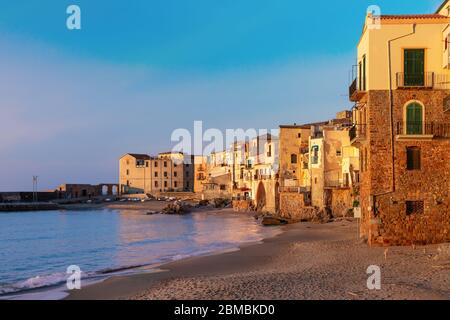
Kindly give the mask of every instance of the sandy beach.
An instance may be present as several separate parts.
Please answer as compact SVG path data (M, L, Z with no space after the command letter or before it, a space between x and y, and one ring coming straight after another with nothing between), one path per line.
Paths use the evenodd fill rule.
M283 233L260 243L243 246L237 251L208 256L185 259L163 265L154 273L145 273L128 276L117 276L70 293L66 299L243 299L450 299L450 261L449 244L420 247L393 247L387 248L375 247L371 248L357 238L357 221L341 220L326 224L318 224L304 223L286 226ZM369 290L366 285L368 276L366 270L369 265L378 265L381 269L381 290Z

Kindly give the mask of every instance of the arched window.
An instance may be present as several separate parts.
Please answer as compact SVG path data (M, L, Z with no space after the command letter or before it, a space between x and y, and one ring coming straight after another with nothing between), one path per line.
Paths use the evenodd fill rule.
M416 102L414 102L407 105L406 110L406 134L422 134L423 132L423 109L422 105Z

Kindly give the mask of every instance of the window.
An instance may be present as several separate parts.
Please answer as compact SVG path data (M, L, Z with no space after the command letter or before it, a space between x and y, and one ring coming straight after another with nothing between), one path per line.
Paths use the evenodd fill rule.
M423 214L424 210L424 202L422 201L406 201L406 213L407 215L418 214Z
M158 172L154 172L154 177L157 178L158 176Z
M168 184L167 181L164 181L164 188L167 188Z
M363 59L362 65L363 71L363 80L362 78L363 85L361 89L363 90L361 91L366 91L366 57L364 54Z
M272 150L272 146L270 144L269 147L267 155L269 157L271 157Z
M149 167L149 163L150 162L146 161L146 167Z
M291 154L291 164L296 164L297 162L297 155L295 154Z
M128 166L129 164L129 160L127 158L126 163Z
M404 86L425 86L425 77L424 79L425 72L424 65L425 49L404 49Z
M177 188L177 181L174 182L174 187Z
M164 161L164 167L167 167L167 161Z
M174 177L177 177L177 172L176 171L173 173Z
M189 171L185 171L187 172L185 174L186 178L189 177Z
M164 177L167 178L168 177L168 173L166 172L164 172Z
M311 158L311 164L318 164L319 162L319 146L315 145L311 148L312 153Z
M158 181L155 181L154 184L154 185L157 189L158 185Z
M337 157L341 157L342 155L342 151L340 150L336 150L336 155Z
M418 103L415 102L410 104L406 107L406 134L422 134L423 132L423 121L422 117L423 111L422 105Z
M220 190L226 190L226 185L222 184L220 186Z
M127 169L126 171L126 175L129 175L129 170Z
M298 138L301 138L301 133L298 133Z
M156 161L155 160L154 167L158 167L158 162Z
M407 147L407 170L420 170L421 168L421 149L418 147Z
M136 162L136 167L143 167L145 164L145 160L141 159L137 159Z

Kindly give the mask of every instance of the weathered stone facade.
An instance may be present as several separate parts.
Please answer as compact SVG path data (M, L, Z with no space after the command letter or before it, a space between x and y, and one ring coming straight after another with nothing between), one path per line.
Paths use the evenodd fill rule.
M305 206L304 198L304 194L300 193L282 192L280 195L280 217L304 221L310 221L316 217L318 210L316 207Z
M361 139L360 149L363 156L362 171L360 193L362 212L362 234L373 244L398 244L403 245L413 243L436 243L450 240L450 212L449 208L450 174L450 135L436 131L438 126L450 123L450 114L443 112L444 101L450 94L450 90L409 90L399 89L393 91L393 139L391 139L391 128L389 104L389 91L368 91L366 100L359 110L367 115L367 127L365 139ZM424 106L424 123L434 123L433 132L426 128L422 135L406 135L402 130L406 105L412 101L416 101ZM420 147L420 170L407 170L407 147ZM406 201L423 201L423 214L407 214Z
M331 202L331 212L334 217L344 217L349 215L349 212L352 208L353 197L351 188L334 188L330 190Z

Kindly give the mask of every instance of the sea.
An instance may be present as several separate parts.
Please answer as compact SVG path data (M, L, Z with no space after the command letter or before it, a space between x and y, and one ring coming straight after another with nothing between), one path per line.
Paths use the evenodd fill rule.
M128 274L140 272L151 272L162 264L189 257L213 254L237 249L241 245L260 241L280 233L281 229L277 227L265 228L249 213L234 213L229 210L207 211L200 211L185 215L147 215L146 211L131 210L96 209L98 210L73 210L0 213L0 299L60 299L67 295L67 281L76 271L80 271L81 286L96 282L118 274Z

